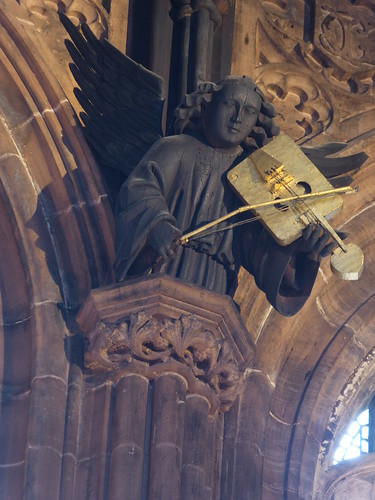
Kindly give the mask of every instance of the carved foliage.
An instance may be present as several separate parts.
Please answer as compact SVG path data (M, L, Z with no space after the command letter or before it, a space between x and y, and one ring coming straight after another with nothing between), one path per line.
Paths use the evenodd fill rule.
M238 393L240 377L239 369L231 348L225 340L218 340L213 333L208 330L192 315L184 315L179 319L159 319L144 311L132 315L129 321L114 323L99 321L93 331L89 333L89 347L85 357L85 366L90 369L109 370L125 368L136 360L145 364L152 366L170 361L174 362L176 367L184 366L190 369L195 378L206 384L218 395L221 405L221 409L225 409L232 404Z
M359 1L347 1L340 3L340 9L330 0L320 4L317 17L316 50L319 59L326 60L326 64L333 67L332 75L338 80L347 82L347 89L350 93L373 96L374 92L375 70L375 56L373 48L375 41L375 3L369 0Z

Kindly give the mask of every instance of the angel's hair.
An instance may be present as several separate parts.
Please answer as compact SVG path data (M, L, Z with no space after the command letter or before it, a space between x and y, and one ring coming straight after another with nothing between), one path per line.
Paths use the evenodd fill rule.
M261 106L256 125L243 145L245 148L258 147L262 146L275 135L279 134L279 129L275 124L272 119L277 114L272 104L266 101L264 95L257 85L247 76L229 76L224 79L216 83L208 82L203 82L199 84L196 91L185 96L182 102L176 109L174 114L175 118L174 122L175 134L181 134L186 130L197 131L202 129L202 121L208 104L213 100L214 94L220 91L224 86L233 85L244 86L259 95L261 99Z

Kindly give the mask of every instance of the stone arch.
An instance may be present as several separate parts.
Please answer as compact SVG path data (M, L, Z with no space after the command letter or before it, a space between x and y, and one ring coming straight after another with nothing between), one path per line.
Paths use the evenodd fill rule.
M243 390L240 396L238 414L234 417L238 422L236 438L242 447L237 445L234 470L239 490L254 487L259 498L312 498L330 485L322 480L329 465L327 441L331 441L334 433L327 430L339 401L341 406L335 421L339 425L352 415L364 401L361 397L371 381L369 360L374 347L373 334L374 323L373 302L374 265L375 251L373 230L374 204L373 162L369 160L355 176L355 185L359 185L359 195L345 198L344 210L334 221L336 227L348 232L352 241L358 243L365 253L365 268L359 282L344 282L333 276L329 268L329 259L323 264L312 295L306 305L295 318L283 318L268 306L265 297L255 291L255 286L243 272L236 297L250 333L256 345L255 357L252 367L248 370ZM351 151L365 150L372 159L374 154L374 141L356 143ZM353 394L349 395L348 389L354 383ZM323 444L327 447L325 456Z
M15 2L4 1L0 11L0 199L2 249L0 262L2 315L1 322L1 378L6 387L1 402L1 434L0 471L1 497L20 498L25 484L25 498L53 498L58 495L63 447L68 386L71 376L69 357L69 339L75 332L74 327L67 329L77 309L92 288L106 284L113 254L113 226L112 213L94 162L77 128L72 109L50 70L28 36L19 19L25 18L25 14ZM46 465L51 473L41 482Z
M321 498L330 487L326 474L331 465L332 440L337 427L343 426L359 409L373 391L373 362L375 313L374 308L374 263L375 253L374 236L371 228L375 213L371 183L373 163L368 162L356 179L361 195L348 201L338 220L338 226L349 232L365 253L365 269L360 281L351 283L338 280L330 272L328 263L324 263L320 278L306 307L298 316L277 328L277 319L273 313L262 334L269 346L272 336L275 342L277 334L284 342L285 354L275 380L275 386L270 404L270 416L266 430L263 490L283 483L282 491L285 498ZM371 159L373 146L369 146L368 153ZM258 349L258 357L262 359L262 353Z

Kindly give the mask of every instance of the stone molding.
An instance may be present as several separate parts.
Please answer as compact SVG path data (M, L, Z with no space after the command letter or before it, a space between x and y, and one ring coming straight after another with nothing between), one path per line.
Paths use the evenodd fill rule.
M374 3L370 1L357 2L346 0L318 0L314 2L305 2L298 0L273 1L259 0L248 5L244 0L236 2L235 47L233 74L247 73L254 78L264 92L267 99L272 101L279 114L276 120L281 129L296 140L316 144L322 141L322 134L332 140L348 141L366 133L373 133L375 109L374 84L375 72L375 59L371 50L375 34L375 12ZM280 67L286 68L280 75Z
M252 360L254 348L249 336L231 299L163 275L149 277L101 289L93 290L77 316L77 320L89 342L85 357L85 368L91 372L106 372L107 376L116 382L125 374L140 374L151 380L167 372L177 373L185 379L188 392L204 396L210 402L210 413L228 411L240 392L242 373Z
M357 458L342 462L329 470L326 474L326 489L324 493L320 492L314 496L315 499L322 498L325 500L350 500L354 498L357 500L367 500L375 497L375 459L373 453L361 456Z

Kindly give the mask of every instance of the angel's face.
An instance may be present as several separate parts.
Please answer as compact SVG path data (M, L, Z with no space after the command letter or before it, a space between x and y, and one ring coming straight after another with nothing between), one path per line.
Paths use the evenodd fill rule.
M235 84L226 85L219 91L214 94L212 102L209 104L203 119L203 131L206 139L212 147L219 148L232 148L238 146L250 134L254 127L258 118L262 102L260 96L251 88L245 85Z

